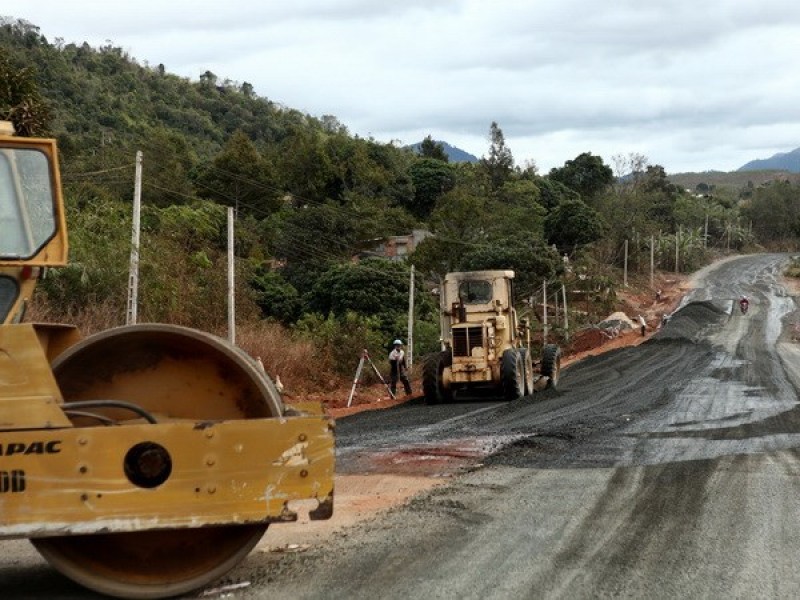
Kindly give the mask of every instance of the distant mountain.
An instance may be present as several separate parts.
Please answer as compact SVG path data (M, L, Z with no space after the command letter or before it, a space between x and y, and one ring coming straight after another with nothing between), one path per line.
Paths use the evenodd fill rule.
M697 191L699 186L704 184L718 189L725 188L736 191L750 185L758 187L774 181L789 181L795 184L800 184L800 173L792 173L785 171L777 171L773 169L768 170L750 171L739 170L728 172L715 171L676 173L669 174L668 178L670 182L682 188Z
M798 148L786 153L778 153L767 159L759 159L751 161L739 168L738 171L778 170L788 171L794 173L800 173L800 148Z
M444 141L434 140L436 144L441 144L450 161L455 163L462 162L475 163L479 161L479 159L473 155L456 147L450 145ZM419 142L408 146L416 152L419 153L422 142Z

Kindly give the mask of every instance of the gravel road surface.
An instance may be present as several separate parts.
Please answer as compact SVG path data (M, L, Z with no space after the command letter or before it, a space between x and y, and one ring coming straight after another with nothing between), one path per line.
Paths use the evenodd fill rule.
M429 465L429 474L457 474L449 483L373 520L337 533L323 545L298 553L255 552L219 585L245 583L250 586L229 592L235 598L413 598L776 597L796 598L799 588L800 530L800 413L796 394L800 381L800 348L791 338L799 319L793 299L780 284L780 269L787 255L753 255L724 262L698 275L695 288L661 331L644 344L583 360L563 372L560 389L511 403L478 401L431 407L413 403L345 418L337 423L338 469L344 473L401 472L409 466ZM24 541L0 542L0 586L3 598L93 598L48 569ZM744 292L752 300L749 314L742 316L734 302Z

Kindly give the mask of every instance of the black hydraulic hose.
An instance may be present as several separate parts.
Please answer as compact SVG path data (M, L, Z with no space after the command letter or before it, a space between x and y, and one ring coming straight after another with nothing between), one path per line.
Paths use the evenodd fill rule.
M90 418L96 420L100 422L104 425L116 425L116 421L107 417L98 414L85 411L73 410L67 409L63 411L68 417L72 418L77 417Z
M147 421L152 424L157 424L158 422L152 414L139 406L128 402L111 400L88 400L86 401L81 401L67 402L63 404L64 409L77 409L116 408L127 410L136 413Z

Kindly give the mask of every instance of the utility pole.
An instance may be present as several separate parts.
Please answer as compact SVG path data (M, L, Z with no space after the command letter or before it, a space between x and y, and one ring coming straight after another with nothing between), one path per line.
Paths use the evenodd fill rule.
M679 245L680 229L675 236L675 273L677 274L679 271Z
M133 220L129 275L128 302L126 320L126 325L132 325L137 323L138 315L138 294L140 234L141 191L142 187L142 163L143 155L141 151L137 151L136 156L135 181L133 205Z
M543 344L546 344L548 339L548 318L547 311L548 313L547 302L547 282L545 279L543 282Z
M557 290L554 294L554 303L555 315L555 319L554 321L556 326L557 326L559 318L559 296Z
M408 318L407 350L406 355L407 366L409 370L413 367L413 336L414 314L415 277L415 268L412 264L410 271L409 297Z
M707 212L705 216L704 237L704 249L708 248L707 247L708 231L708 225L709 217Z
M624 242L624 274L623 283L624 287L628 287L628 241L627 238Z
M655 236L651 234L650 253L650 287L652 288L654 285L654 258L655 254L654 249L654 244Z
M562 295L564 315L564 320L565 340L569 342L569 332L568 311L567 298L565 284L562 284Z
M234 207L228 207L227 212L227 259L228 303L228 340L234 346L236 342L235 319L235 285L234 270L235 266L234 261Z

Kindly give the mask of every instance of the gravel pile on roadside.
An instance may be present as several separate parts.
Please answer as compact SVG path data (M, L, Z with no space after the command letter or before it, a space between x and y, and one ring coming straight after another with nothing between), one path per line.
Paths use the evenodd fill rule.
M731 316L725 306L709 300L692 302L673 314L669 319L652 338L658 340L686 340L695 341L711 327L720 325Z

